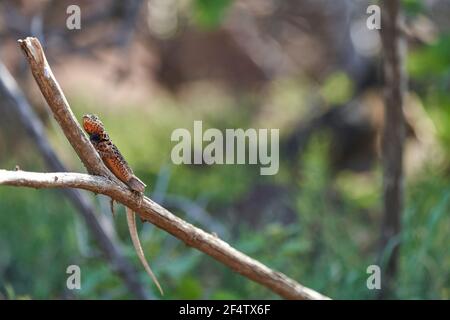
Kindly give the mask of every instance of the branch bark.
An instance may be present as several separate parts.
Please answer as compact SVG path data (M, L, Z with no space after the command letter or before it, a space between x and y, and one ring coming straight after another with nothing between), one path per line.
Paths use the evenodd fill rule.
M389 293L391 284L396 272L398 263L400 224L403 207L403 154L405 134L405 122L403 110L404 96L407 85L407 79L405 69L405 61L406 43L402 34L402 27L403 19L401 11L401 4L399 0L384 0L382 11L382 25L381 36L383 45L384 61L385 99L384 125L382 141L383 187L383 220L381 232L381 253L387 253L387 261L383 262L385 279L380 297L385 297Z
M209 255L230 268L248 278L263 285L274 292L287 299L327 299L329 298L294 281L283 274L273 270L233 248L227 243L177 217L147 197L140 199L130 190L110 173L103 164L98 155L83 133L50 69L39 41L34 37L19 41L21 47L27 58L34 76L54 115L71 144L87 168L88 172L95 173L102 176L92 176L84 174L68 173L34 173L19 171L10 171L0 170L0 184L34 187L66 187L79 188L106 195L135 211L144 220L150 222L181 240L187 244Z
M114 178L105 166L93 147L89 142L76 119L70 107L64 94L54 76L48 63L41 45L37 38L29 37L24 40L18 40L19 45L28 61L33 75L56 120L63 130L64 133L86 168L89 173Z

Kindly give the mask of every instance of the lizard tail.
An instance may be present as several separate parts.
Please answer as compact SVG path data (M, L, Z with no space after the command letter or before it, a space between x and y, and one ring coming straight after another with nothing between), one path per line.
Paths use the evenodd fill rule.
M150 276L160 291L161 295L164 295L162 288L147 262L145 258L144 254L138 235L137 231L135 218L135 214L130 208L126 207L127 222L129 229L130 235L135 249L137 253L140 260L149 276Z

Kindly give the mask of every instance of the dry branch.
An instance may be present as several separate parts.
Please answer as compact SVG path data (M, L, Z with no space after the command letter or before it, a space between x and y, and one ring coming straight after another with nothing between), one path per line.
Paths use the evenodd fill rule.
M51 109L69 141L89 171L103 176L102 177L73 173L33 173L21 171L10 171L0 170L0 184L4 184L39 188L44 187L66 187L79 188L106 195L135 211L142 219L150 222L181 240L187 244L211 256L220 262L246 277L259 283L283 297L290 299L328 299L327 297L301 285L283 274L273 270L233 248L227 243L177 217L147 197L140 199L107 171L97 154L82 132L68 104L47 63L39 41L33 37L18 41L30 64L34 76Z
M177 217L147 197L140 201L129 189L119 186L107 178L77 173L38 173L22 171L14 171L0 170L0 185L19 186L37 188L78 188L88 190L98 194L104 194L122 203L138 213L141 217L173 235L187 244L200 250L228 266L237 272L253 280L262 284L285 298L292 299L329 299L323 295L303 286L281 273L274 271L261 263L232 248L229 244L210 234L192 225Z
M88 141L76 119L68 103L66 98L54 76L44 54L41 44L36 38L29 37L24 40L18 41L23 52L27 59L34 77L56 120L63 130L64 133L86 168L89 173L105 176L112 178L112 176L105 166L93 147Z
M136 298L143 299L149 298L149 296L137 277L138 273L133 266L124 256L120 247L116 241L107 234L96 216L94 206L88 196L77 189L71 189L67 188L62 190L63 194L69 199L77 210L76 212L83 218L89 230L112 267L122 278L124 282ZM11 106L11 110L17 114L23 127L44 159L46 164L50 171L59 171L66 172L67 170L53 149L45 133L44 127L41 121L34 112L28 101L7 69L0 60L0 95L5 96L9 101Z

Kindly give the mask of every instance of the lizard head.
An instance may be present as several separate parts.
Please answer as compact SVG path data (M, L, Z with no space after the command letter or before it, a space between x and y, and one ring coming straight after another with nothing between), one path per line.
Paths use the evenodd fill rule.
M95 115L91 114L87 114L83 116L83 125L84 129L89 135L100 134L104 133L105 129L103 124L99 118Z

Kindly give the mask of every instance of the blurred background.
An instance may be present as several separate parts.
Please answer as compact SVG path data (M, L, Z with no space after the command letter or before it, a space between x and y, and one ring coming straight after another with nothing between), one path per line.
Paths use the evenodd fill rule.
M147 183L147 195L182 218L209 232L214 232L237 249L309 287L335 299L376 299L379 291L366 288L367 266L375 264L382 266L390 250L379 246L382 215L382 171L380 161L380 141L383 125L382 47L379 32L366 29L367 7L377 1L338 0L230 0L26 1L0 1L0 60L21 88L54 152L68 171L86 172L52 116L17 45L17 39L32 35L40 38L50 64L78 120L84 113L96 113L103 120L112 138L140 178ZM405 203L401 218L399 264L390 298L417 299L450 299L450 288L450 96L450 0L403 0L408 48L406 64L409 82L404 111L407 122L404 162L405 174ZM157 291L141 266L130 241L123 206L116 205L116 217L111 216L109 198L82 192L103 231L131 267L119 274L101 247L83 211L62 190L39 190L1 186L0 191L0 298L21 299L126 299L158 296ZM267 289L235 273L219 263L150 224L137 224L146 256L164 288L167 299L256 299L279 298ZM280 170L276 176L260 176L259 165L173 165L170 158L172 130L182 127L192 131L194 120L202 120L204 128L280 128ZM14 104L3 87L0 91L0 168L13 170L16 165L27 171L55 171L43 155ZM66 267L73 264L80 265L82 290L66 289ZM75 4L81 8L81 30L69 30L66 25L68 5ZM128 286L134 276L139 282Z

